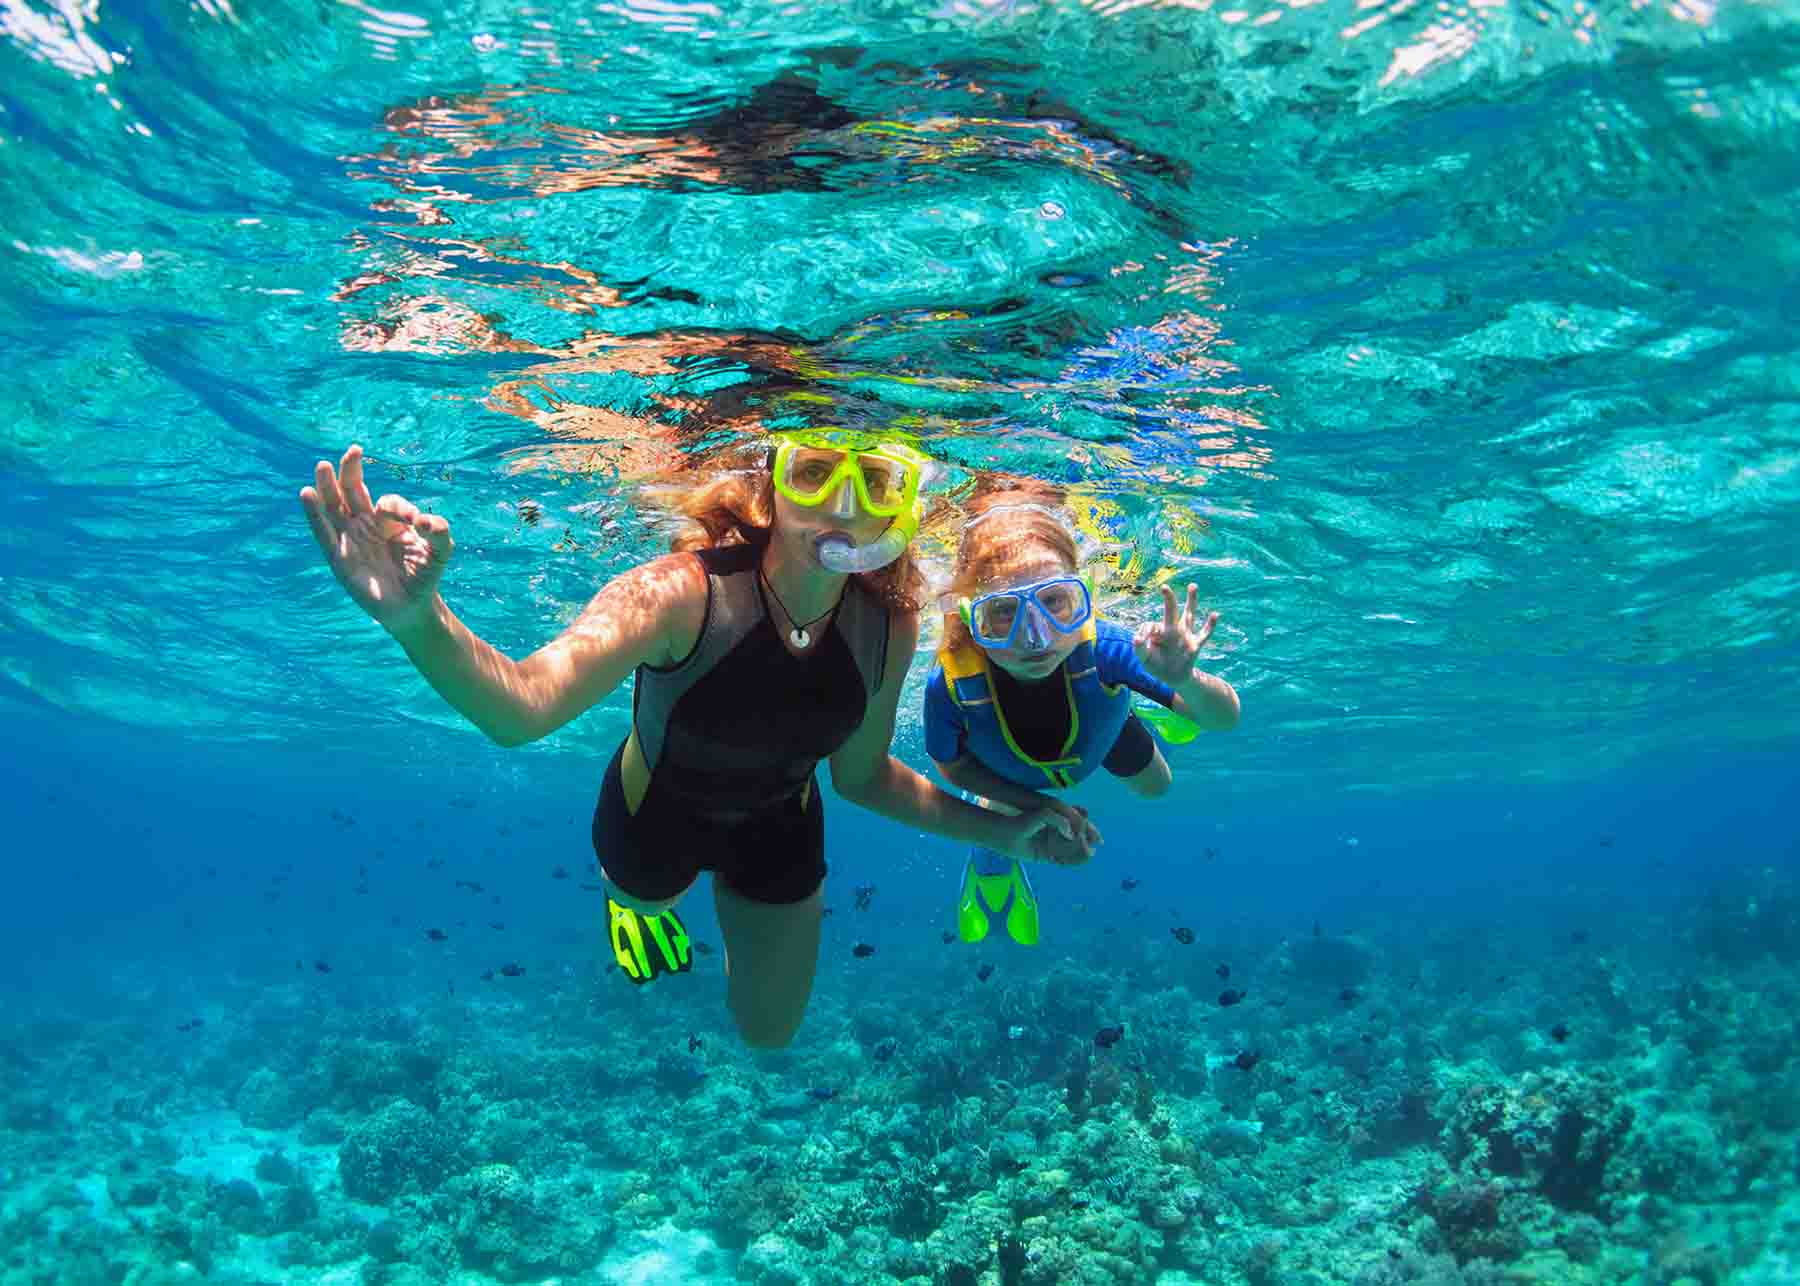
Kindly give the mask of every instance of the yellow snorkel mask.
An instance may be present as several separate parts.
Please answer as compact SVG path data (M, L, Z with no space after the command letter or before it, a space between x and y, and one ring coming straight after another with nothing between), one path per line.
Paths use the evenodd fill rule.
M789 501L809 509L830 505L833 518L854 520L858 503L864 513L893 520L878 539L858 546L841 532L828 533L820 539L815 552L821 564L836 573L872 572L896 560L915 536L922 514L921 491L929 459L909 446L869 434L837 429L818 429L777 434L771 473L776 490Z

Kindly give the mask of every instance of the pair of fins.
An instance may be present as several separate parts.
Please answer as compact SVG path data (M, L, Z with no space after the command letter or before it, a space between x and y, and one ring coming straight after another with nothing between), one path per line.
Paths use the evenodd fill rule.
M1013 941L1030 946L1039 943L1039 916L1037 898L1021 862L990 850L975 849L968 859L957 912L959 937L970 944L986 939L993 919L999 917ZM648 916L618 903L607 896L609 935L615 959L622 971L634 984L644 984L663 974L689 972L692 967L691 938L673 908Z
M958 934L962 941L972 943L984 940L990 932L992 919L1000 918L1012 940L1022 945L1037 945L1039 941L1039 911L1036 896L1024 867L1018 860L990 850L978 848L972 851L967 864L957 907Z

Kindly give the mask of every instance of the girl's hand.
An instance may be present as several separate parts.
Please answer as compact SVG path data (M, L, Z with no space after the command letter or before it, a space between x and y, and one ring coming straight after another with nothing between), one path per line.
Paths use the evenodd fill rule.
M316 464L315 485L301 489L300 498L314 534L333 571L355 602L382 626L396 633L429 616L435 605L438 585L454 548L446 518L422 512L404 498L391 494L374 503L363 480L362 449L353 443L344 454L337 470L324 459Z
M1149 673L1172 688L1179 688L1190 681L1198 654L1208 640L1219 617L1217 611L1209 612L1202 624L1196 625L1197 586L1188 584L1185 608L1177 619L1175 592L1166 583L1161 590L1164 607L1163 622L1147 622L1139 626L1134 637L1134 649L1138 660Z

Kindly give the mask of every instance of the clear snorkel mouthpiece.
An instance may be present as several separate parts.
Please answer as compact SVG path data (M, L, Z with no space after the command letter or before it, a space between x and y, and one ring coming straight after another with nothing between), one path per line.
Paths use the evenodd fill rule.
M897 560L910 542L912 530L916 525L916 518L904 524L898 518L874 541L859 546L841 532L829 533L819 539L816 546L816 555L822 566L835 573L854 574L878 570Z

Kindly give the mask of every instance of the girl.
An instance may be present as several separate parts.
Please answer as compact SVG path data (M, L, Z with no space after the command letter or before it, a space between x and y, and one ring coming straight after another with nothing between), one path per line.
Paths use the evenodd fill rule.
M636 675L632 727L605 774L591 830L607 893L614 955L635 982L690 967L687 935L672 908L707 870L728 955L728 1004L745 1041L761 1048L787 1044L803 1017L817 967L825 861L815 766L829 758L834 785L843 797L901 822L1024 857L1048 855L1046 828L1058 829L1086 854L1069 812L1036 807L1010 818L971 806L934 787L888 753L898 699L917 642L917 574L905 551L918 522L923 457L901 444L830 431L781 436L758 469L723 472L705 485L676 493L677 509L693 522L672 553L627 571L602 587L566 632L521 661L480 640L448 609L437 589L454 548L447 520L392 494L373 501L364 483L361 448L351 445L337 471L325 460L300 498L320 547L351 598L392 635L438 694L496 742L510 748L547 736Z
M1230 730L1239 722L1239 698L1228 682L1193 667L1219 616L1213 611L1196 627L1197 588L1190 584L1179 619L1173 589L1163 586L1163 619L1131 630L1095 616L1091 586L1079 573L1077 544L1059 511L1061 493L1020 490L979 496L962 535L947 605L945 641L927 685L925 711L927 750L945 779L979 797L1028 813L1044 807L1045 791L1067 789L1104 766L1143 798L1160 796L1171 783L1170 769L1131 701L1134 692L1186 721L1170 738L1185 741L1193 729ZM1038 941L1038 903L1018 861L977 844L969 858L958 906L958 929L965 942L985 938L991 915L1002 915L1013 939L1029 945ZM1084 826L1089 846L1099 834Z

